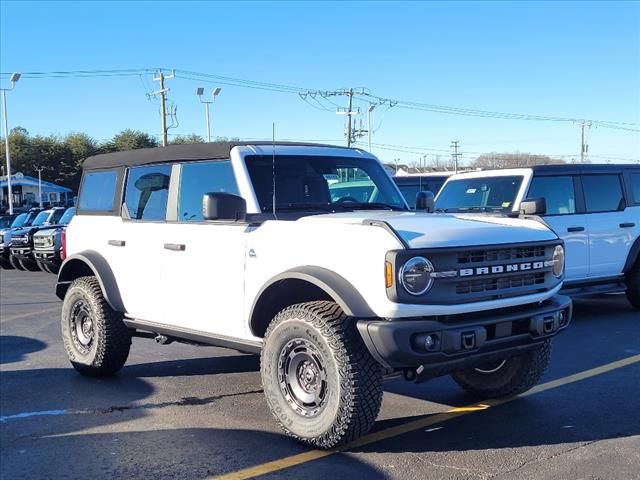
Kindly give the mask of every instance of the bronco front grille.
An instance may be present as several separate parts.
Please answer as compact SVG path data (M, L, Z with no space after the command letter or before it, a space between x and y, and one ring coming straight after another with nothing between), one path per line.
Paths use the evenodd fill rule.
M460 282L456 284L456 294L465 294L489 292L494 292L512 288L531 287L538 285L544 285L545 281L545 272L538 272L538 273L495 278L488 278L477 280Z
M49 246L48 243L48 238L46 237L34 237L34 247L37 248L41 248Z
M493 249L471 250L462 252L457 255L457 260L458 264L465 264L482 263L498 261L523 260L528 259L532 259L545 256L545 246L533 246L531 247L524 247L504 249Z
M19 236L15 236L12 238L12 242L14 246L21 246L28 245L28 239L27 237Z

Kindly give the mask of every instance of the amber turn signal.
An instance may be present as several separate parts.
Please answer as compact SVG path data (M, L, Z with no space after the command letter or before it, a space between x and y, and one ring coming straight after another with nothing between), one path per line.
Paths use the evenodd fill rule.
M392 287L393 283L393 270L391 262L386 261L385 264L385 271L386 287L388 288Z

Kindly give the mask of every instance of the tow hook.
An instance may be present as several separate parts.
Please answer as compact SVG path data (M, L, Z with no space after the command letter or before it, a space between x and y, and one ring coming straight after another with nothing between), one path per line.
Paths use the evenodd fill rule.
M465 350L471 350L475 348L476 344L475 332L463 332L461 335L462 345L462 349Z
M158 334L155 338L155 340L158 344L163 345L167 345L174 342L173 338L168 337L164 335Z

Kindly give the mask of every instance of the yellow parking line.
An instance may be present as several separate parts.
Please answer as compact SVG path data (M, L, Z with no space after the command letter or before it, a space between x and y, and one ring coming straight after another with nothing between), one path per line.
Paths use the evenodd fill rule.
M364 436L346 446L330 450L313 450L272 461L244 469L214 477L213 480L244 480L274 472L319 459L347 450L363 446L431 426L465 415L510 402L518 398L532 395L573 383L599 375L640 362L640 354L627 358L541 384L517 397L493 400L452 409L445 412L432 415L425 418L381 430Z

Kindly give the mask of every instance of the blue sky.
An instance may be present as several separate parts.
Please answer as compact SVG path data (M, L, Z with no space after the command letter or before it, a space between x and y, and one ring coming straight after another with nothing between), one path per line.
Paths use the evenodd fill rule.
M314 3L310 2L12 2L2 1L0 15L0 71L23 72L166 67L323 90L362 86L383 97L482 110L593 119L640 124L640 2L453 2L447 3L393 2ZM126 127L158 134L161 128L157 103L149 102L145 93L155 86L148 75L127 77L22 79L8 97L10 126L22 125L33 134L63 134L81 130L103 140ZM450 140L459 139L467 162L479 152L517 151L558 155L578 155L580 129L572 123L504 120L441 114L380 106L374 112L374 144L421 147L426 152L448 155ZM343 142L344 117L327 110L314 109L296 95L223 85L213 110L213 136L269 139L275 121L277 138ZM176 104L180 125L169 134L205 133L204 107L199 104L194 90L201 85L209 90L216 86L179 77L167 82L170 99ZM598 127L587 130L592 161L640 159L640 133ZM414 161L418 154L372 148L384 160ZM344 97L333 100L344 105Z

